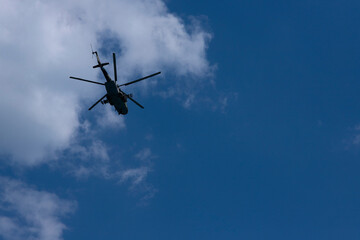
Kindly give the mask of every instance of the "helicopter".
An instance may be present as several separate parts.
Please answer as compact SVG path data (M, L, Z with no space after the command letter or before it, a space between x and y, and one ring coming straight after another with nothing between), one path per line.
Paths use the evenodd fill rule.
M162 72L159 72L143 77L133 81L118 85L117 82L117 78L116 57L114 52L113 54L114 76L114 80L112 80L107 72L104 67L110 63L101 63L99 56L97 51L92 51L92 54L97 56L96 57L98 65L93 66L93 68L100 68L106 80L105 83L98 82L76 77L70 76L71 80L72 79L83 81L105 86L106 94L91 106L88 110L90 110L96 106L100 101L103 105L108 103L114 107L118 114L126 115L128 112L127 100L129 99L141 108L144 109L144 107L139 103L132 98L132 94L127 94L122 91L120 87L130 85L157 75Z

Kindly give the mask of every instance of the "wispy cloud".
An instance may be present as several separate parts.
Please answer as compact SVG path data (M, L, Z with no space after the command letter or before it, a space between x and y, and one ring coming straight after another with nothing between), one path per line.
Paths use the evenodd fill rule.
M109 149L106 144L102 141L96 138L85 139L87 143L75 144L69 149L67 154L63 156L64 161L60 162L56 162L51 165L69 172L76 177L80 179L86 179L93 176L99 177L107 179L111 178L115 175L119 168L115 163L116 163L115 159L111 159L109 155Z
M131 193L138 195L140 198L139 204L142 205L147 205L148 201L155 196L155 195L158 191L153 185L149 183L146 179L148 175L152 170L150 166L143 166L145 165L135 168L130 168L120 172L119 175L120 178L119 183L122 184L128 183L130 185L129 189Z
M61 169L80 180L84 180L95 177L116 182L120 184L125 184L129 185L129 190L149 199L156 192L155 188L147 181L148 174L153 170L153 164L152 160L156 158L151 149L152 148L147 147L137 150L129 149L123 152L119 155L117 149L111 148L98 138L94 130L90 130L88 133L88 137L83 138L84 142L72 145L72 147L68 149L61 159L61 161L54 162L51 166L58 169Z
M146 177L149 171L149 168L147 167L140 167L138 168L128 169L124 171L120 174L120 182L124 182L129 180L131 183L132 188L136 187L137 186L141 183L145 181L144 180Z
M139 152L135 154L135 158L136 158L142 161L148 161L155 157L152 152L150 148L145 148L139 151Z
M7 178L0 177L0 207L1 211L0 216L0 236L5 240L61 240L63 232L66 228L65 224L61 220L61 219L74 211L76 207L76 202L61 199L54 194L43 191L39 191L21 182Z
M139 152L135 154L135 158L140 162L140 166L131 168L128 168L120 173L120 183L130 183L130 190L135 193L141 194L141 199L140 204L145 205L147 204L149 199L153 198L158 190L150 183L146 180L148 176L152 170L152 164L153 166L152 160L156 158L156 157L152 152L150 148L142 148Z

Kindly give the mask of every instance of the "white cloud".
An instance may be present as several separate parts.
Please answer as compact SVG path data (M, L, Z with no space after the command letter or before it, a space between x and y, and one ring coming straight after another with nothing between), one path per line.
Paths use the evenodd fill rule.
M190 108L191 104L193 104L195 97L195 95L194 94L190 94L186 99L184 103L183 104L184 107L186 108Z
M97 124L103 128L120 129L124 129L126 126L124 117L119 115L111 106L105 106L98 114L96 118L97 118Z
M151 159L155 158L150 148L145 148L141 150L135 155L135 159L141 162L140 166L136 167L128 168L118 173L119 181L121 183L130 183L130 190L135 193L140 193L142 196L140 204L147 204L147 201L153 197L157 191L157 189L147 182L147 178L149 174L152 170L152 164Z
M211 36L195 22L186 26L181 19L169 11L162 0L110 0L106 1L84 0L75 1L69 0L60 1L50 0L25 1L15 0L0 0L0 53L0 64L3 68L0 72L0 94L3 98L0 102L0 154L10 156L17 164L33 166L57 158L57 153L67 148L81 124L79 117L80 112L97 100L95 96L101 96L104 91L102 87L67 79L71 75L95 80L98 72L91 70L95 60L90 58L90 42L96 48L105 47L100 44L107 33L114 38L121 48L121 55L118 53L118 71L120 80L124 81L130 77L168 69L180 76L202 77L207 75L211 68L206 59L206 48ZM115 120L109 112L105 112L109 118L109 125L124 127L124 122ZM101 56L105 59L111 60L111 56Z
M149 171L149 168L147 167L142 167L138 168L128 169L121 173L121 177L120 181L122 182L129 181L131 182L132 187L138 186L139 184L143 182L147 175Z
M6 178L0 177L0 208L3 210L0 215L0 235L5 240L58 240L62 239L62 234L66 227L60 220L63 217L74 211L77 205L73 202L61 199L54 194L43 191L39 191L28 186L20 182Z
M82 145L78 143L71 147L70 151L70 157L73 161L62 161L58 163L57 167L62 168L69 172L76 177L80 179L85 179L91 176L95 176L100 177L107 179L112 179L116 175L118 170L118 166L113 166L113 162L117 161L111 161L109 155L109 149L103 141L96 139L92 139L90 138L86 140L90 143ZM65 156L65 159L69 157L69 156Z
M155 158L150 148L143 148L133 155L134 158L129 157L129 159L119 159L117 155L112 153L112 149L107 148L103 142L98 140L90 139L90 143L86 147L79 145L73 147L70 154L74 160L69 162L59 161L59 167L62 168L70 174L81 180L87 179L91 177L96 177L115 181L120 184L128 184L131 193L135 193L141 196L143 203L154 196L157 191L147 180L147 178L152 169L153 162L151 160Z
M152 153L150 148L144 148L135 155L136 158L142 161L148 161L152 158L154 157Z

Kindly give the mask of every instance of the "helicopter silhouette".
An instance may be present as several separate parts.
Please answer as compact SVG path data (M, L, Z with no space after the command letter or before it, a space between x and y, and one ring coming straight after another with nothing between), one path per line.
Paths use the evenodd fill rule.
M95 53L97 60L97 65L93 66L93 68L100 68L107 82L103 83L94 81L87 80L82 78L74 77L70 76L71 79L73 79L92 83L105 86L106 94L91 106L88 110L90 110L96 106L100 101L103 105L108 103L113 106L114 106L119 115L126 115L128 112L127 100L129 99L141 108L144 109L144 107L139 103L132 98L132 94L127 94L121 90L120 86L127 86L149 78L159 74L162 72L158 72L138 79L133 81L118 85L117 80L116 57L114 52L113 54L114 76L114 80L112 80L107 72L104 67L110 63L101 63L100 59L98 55L97 51L92 51L93 56Z

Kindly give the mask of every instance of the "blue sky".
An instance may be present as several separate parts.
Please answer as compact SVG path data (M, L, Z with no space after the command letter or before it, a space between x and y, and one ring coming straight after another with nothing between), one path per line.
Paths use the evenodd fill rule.
M56 8L56 1L49 4L39 1L39 8L22 10L20 2L0 0L2 6L18 5L15 11L1 12L4 29L0 38L0 46L4 53L0 60L7 69L0 76L3 87L2 122L0 142L1 165L0 239L124 239L360 239L359 179L360 125L359 67L360 59L359 3L355 1L219 1L198 2L188 1L107 1L101 5L65 2L63 8ZM146 107L142 110L130 102L128 115L117 117L109 106L98 106L88 113L87 108L105 93L101 86L66 80L70 75L102 81L101 75L90 67L96 63L91 57L89 42L99 49L102 61L111 61L111 52L118 52L118 72L123 82L162 70L162 75L123 90L134 93L134 98ZM35 34L25 35L26 21L34 18ZM20 13L23 24L15 25L9 20ZM29 37L22 45L15 45L17 37ZM28 98L28 104L17 99L19 95ZM53 33L50 29L60 23L61 28ZM100 16L106 8L110 16ZM40 18L31 16L39 11ZM121 16L111 16L119 10Z

